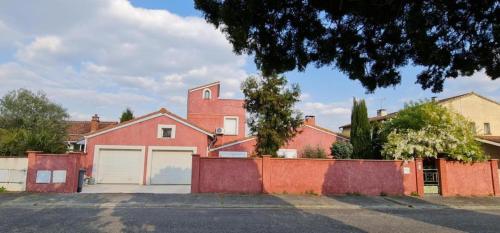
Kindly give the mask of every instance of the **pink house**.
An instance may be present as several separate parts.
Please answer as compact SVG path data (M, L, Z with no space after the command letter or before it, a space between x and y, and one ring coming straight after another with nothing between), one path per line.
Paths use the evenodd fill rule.
M172 184L189 185L191 181L192 154L198 154L203 157L213 156L228 157L247 157L255 153L255 137L245 136L246 113L243 107L243 100L225 99L219 98L220 90L220 83L216 82L188 90L187 120L163 108L158 111L137 118L133 120L108 127L85 135L86 153L85 166L87 170L87 175L93 177L97 184L129 184L152 185L168 185ZM328 154L331 143L346 139L327 129L317 126L313 116L308 116L300 134L278 152L281 156L290 157L300 157L303 149L307 146L321 146Z

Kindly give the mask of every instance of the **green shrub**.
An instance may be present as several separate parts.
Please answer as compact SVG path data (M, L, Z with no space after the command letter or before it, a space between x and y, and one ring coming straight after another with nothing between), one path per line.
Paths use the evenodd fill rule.
M340 141L342 142L336 142L332 144L331 149L331 155L339 159L350 159L352 158L353 148L352 144L348 142L344 142Z
M2 186L0 186L0 193L5 192L6 192L6 188Z
M418 102L416 103L410 103L393 118L384 123L383 127L388 136L386 141L383 146L382 155L388 159L412 159L416 157L426 157L430 158L447 157L455 160L467 162L482 161L488 158L484 153L479 143L475 140L475 136L469 126L470 124L464 117L434 102Z
M313 147L309 145L307 145L303 150L303 154L302 152L303 157L308 158L326 158L327 155L323 148L322 148L318 145L315 147Z

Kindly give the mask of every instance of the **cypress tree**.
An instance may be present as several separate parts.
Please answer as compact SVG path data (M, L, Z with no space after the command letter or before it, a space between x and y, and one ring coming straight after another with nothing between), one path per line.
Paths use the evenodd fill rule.
M353 146L353 158L362 159L373 158L372 152L371 131L370 123L369 123L366 105L364 100L357 101L354 98L351 118L351 143Z

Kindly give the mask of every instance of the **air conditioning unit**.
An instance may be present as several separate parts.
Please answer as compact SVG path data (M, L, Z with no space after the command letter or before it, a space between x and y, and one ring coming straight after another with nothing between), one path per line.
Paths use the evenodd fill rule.
M224 133L224 128L216 128L215 133L218 135L223 135Z

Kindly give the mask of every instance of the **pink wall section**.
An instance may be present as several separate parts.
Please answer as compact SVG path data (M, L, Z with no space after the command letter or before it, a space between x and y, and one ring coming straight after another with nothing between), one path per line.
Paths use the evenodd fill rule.
M199 167L193 166L193 171L199 170L199 182L195 181L194 185L199 184L198 188L198 192L207 193L262 193L262 183L261 179L262 175L262 159L258 158L242 158L238 159L220 158L199 158L199 163L193 162L193 164L199 164Z
M211 90L212 98L210 99L203 99L202 96L204 88L188 92L188 96L187 117L188 121L192 122L212 132L214 132L216 128L224 128L224 116L237 116L239 120L238 127L238 135L233 136L231 135L218 136L217 145L244 137L245 135L246 113L243 107L244 100L226 99L219 99L220 84L215 84L207 88Z
M192 128L170 118L166 116L161 116L143 122L137 123L127 127L122 128L89 138L87 141L87 174L91 176L92 167L94 156L94 150L96 145L118 145L141 146L174 146L197 147L197 153L203 156L207 156L207 147L209 143L209 136ZM157 138L157 129L159 124L172 125L176 125L175 139L169 139ZM146 148L145 167L147 163L147 152L148 148Z
M48 192L71 193L77 191L79 169L83 168L82 159L86 155L79 153L57 154L43 154L40 152L28 151L28 166L26 187L26 191L31 192ZM48 170L52 172L55 170L66 170L66 179L65 183L53 183L52 181L49 183L36 183L37 170Z
M391 195L409 195L417 192L415 165L414 161L405 162L401 161L349 160L315 159L276 159L267 157L261 158L205 158L193 157L193 164L199 164L193 167L193 174L199 174L193 177L192 184L199 186L193 188L193 192L238 193L257 193L261 191L267 193L282 193L297 194L312 193L328 195L336 194L357 193L365 195L379 195L384 193ZM410 170L409 174L403 174L404 167Z
M485 162L481 162L470 164L453 161L447 161L444 159L439 159L438 164L440 173L441 189L441 194L444 196L449 196L460 195L469 196L474 195L478 196L499 195L500 191L498 185L498 169L497 160L492 160Z

